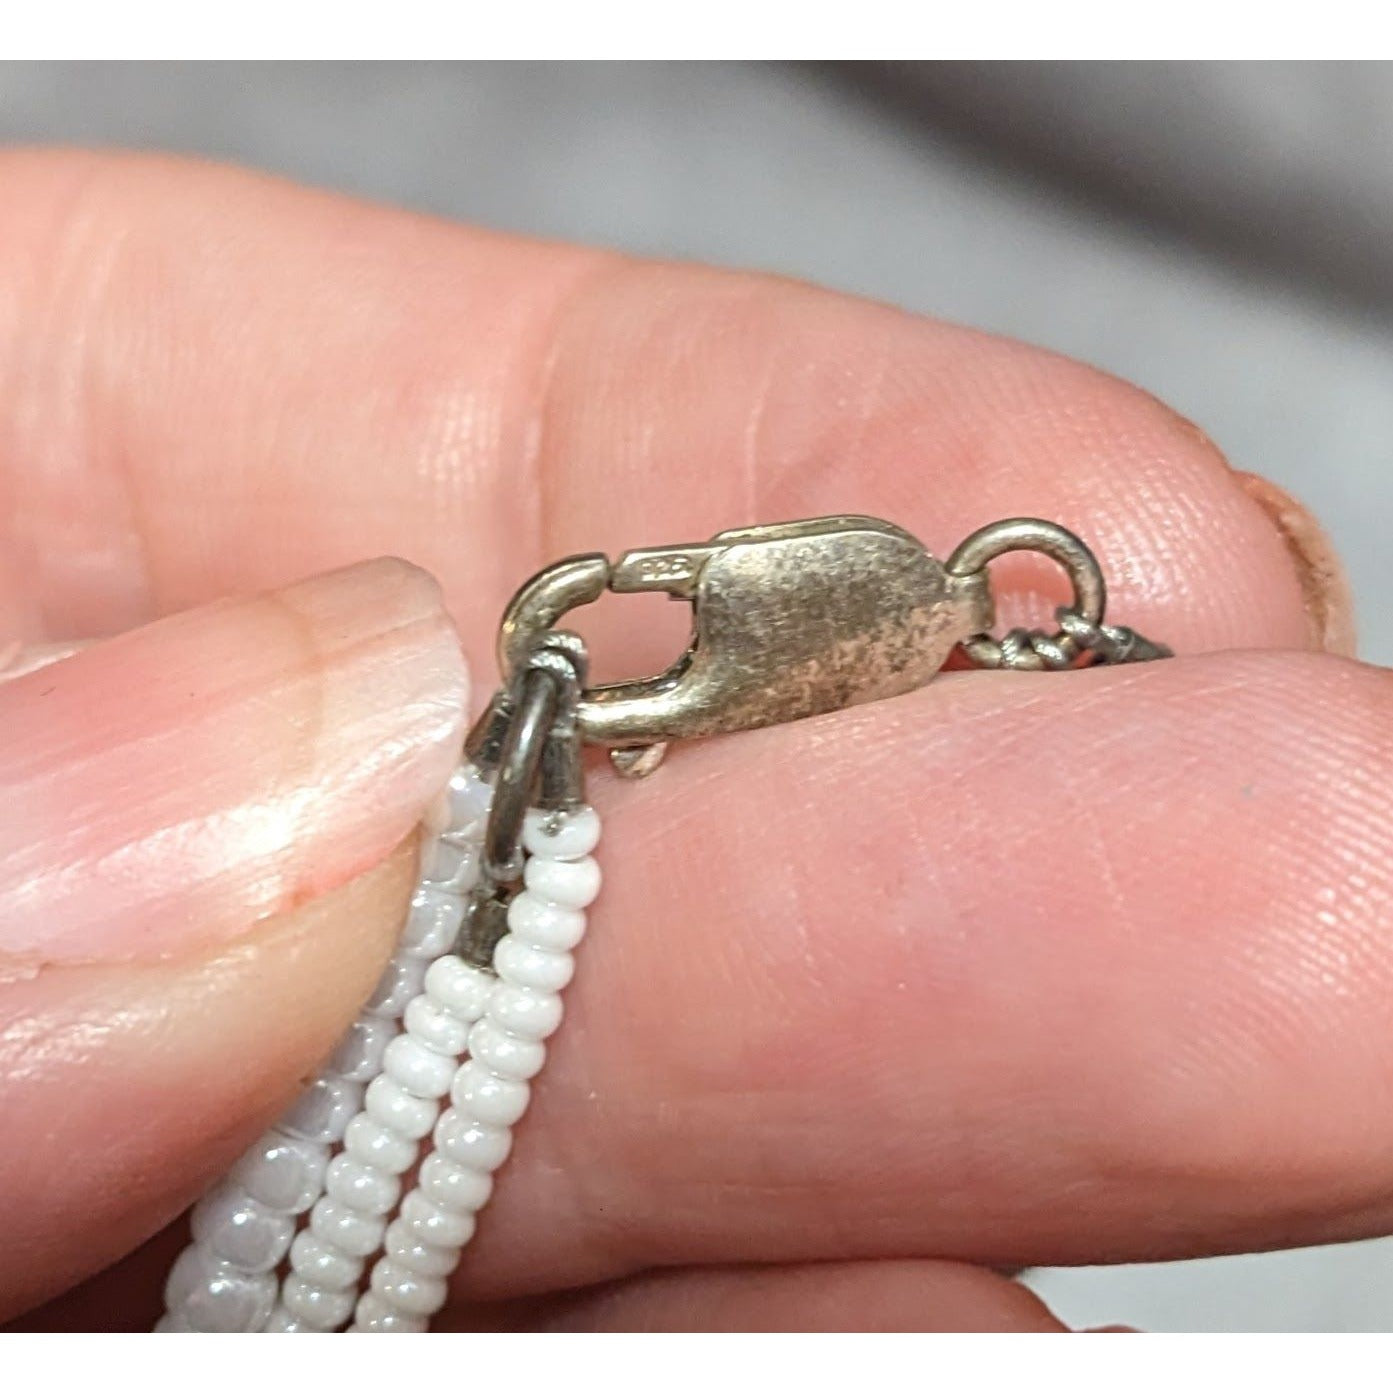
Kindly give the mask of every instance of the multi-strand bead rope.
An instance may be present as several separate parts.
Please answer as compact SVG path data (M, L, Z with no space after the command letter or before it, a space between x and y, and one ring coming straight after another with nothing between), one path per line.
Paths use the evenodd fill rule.
M434 963L426 980L430 1015L423 1014L419 1032L409 1010L406 1035L394 1047L405 1046L399 1080L420 1106L421 1120L447 1092L451 1103L434 1124L434 1152L422 1163L417 1180L385 1235L385 1254L374 1263L368 1288L357 1301L354 1331L421 1330L446 1301L446 1281L474 1231L476 1214L490 1196L493 1174L510 1152L513 1128L528 1107L531 1081L547 1057L544 1041L561 1024L561 993L575 970L571 952L586 931L586 909L599 890L599 868L590 855L599 837L599 819L589 807L569 813L529 814L523 829L525 887L508 908L508 930L495 949L491 984L484 995L476 989L485 975L452 955Z
M452 953L475 880L492 788L468 763L452 778L443 829L425 844L422 875L397 950L371 999L346 1034L325 1072L193 1210L193 1241L170 1270L160 1330L318 1332L351 1327L363 1331L420 1331L445 1301L446 1284L492 1190L492 1173L503 1161L545 1055L544 1041L561 1021L560 993L573 973L572 950L585 932L585 910L599 890L600 872L592 856L600 826L592 809L529 814L524 827L524 888L508 906L508 926L487 973ZM428 1134L435 1145L398 1209L403 1177L415 1167ZM365 1266L375 1257L367 1290L361 1290Z

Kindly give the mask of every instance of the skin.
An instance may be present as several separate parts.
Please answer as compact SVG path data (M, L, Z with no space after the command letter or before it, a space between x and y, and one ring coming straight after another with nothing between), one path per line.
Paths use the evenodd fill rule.
M550 1062L489 1215L456 1278L444 1326L585 1329L1060 1329L1035 1298L993 1268L1166 1258L1366 1236L1392 1228L1393 694L1386 674L1353 662L1349 598L1329 543L1293 499L1230 468L1196 429L1135 388L1043 351L787 282L501 238L206 166L75 153L0 154L0 637L9 675L0 697L0 1132L24 1143L0 1149L0 1313L29 1328L141 1328L153 1320L180 1213L324 1059L388 954L411 875L412 839L492 682L492 630L516 582L559 554L696 539L737 523L855 510L894 519L941 555L985 520L1028 512L1064 522L1096 547L1110 581L1110 615L1175 645L1175 663L1062 675L951 673L915 695L806 722L678 748L650 781L621 785L595 770L608 878ZM625 596L578 617L602 678L657 669L682 645L686 608ZM1002 624L1043 621L1068 592L1050 564L1013 556L993 567Z

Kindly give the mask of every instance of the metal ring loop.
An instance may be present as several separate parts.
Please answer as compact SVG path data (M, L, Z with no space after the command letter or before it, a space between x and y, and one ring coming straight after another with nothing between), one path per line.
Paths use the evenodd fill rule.
M1095 555L1079 537L1061 526L1040 519L1016 518L991 523L970 535L953 552L946 565L950 574L962 578L982 572L992 560L1013 551L1035 551L1050 557L1065 569L1073 588L1073 601L1067 608L1092 626L1101 623L1106 603L1105 579ZM966 639L961 646L970 659L981 668L998 668L1004 666L1046 666L1044 660L1037 654L1008 654L1001 642L985 632ZM1046 642L1071 660L1081 651L1076 640L1062 629Z
M520 840L523 820L535 794L545 751L559 719L568 716L573 720L586 662L584 645L577 635L557 630L538 643L510 683L508 693L511 709L498 760L493 804L485 831L484 868L495 882L513 882L521 872Z
M505 736L499 762L492 808L487 822L484 851L484 868L494 882L511 882L521 874L520 838L524 818L531 800L547 737L563 691L551 673L539 667L523 669L516 705Z

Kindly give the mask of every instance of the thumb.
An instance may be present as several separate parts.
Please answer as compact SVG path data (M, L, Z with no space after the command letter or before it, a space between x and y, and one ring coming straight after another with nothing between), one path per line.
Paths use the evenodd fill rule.
M110 1262L168 1221L290 1097L373 986L400 922L413 873L413 828L444 784L458 753L467 696L463 659L434 582L417 568L387 560L362 564L253 599L223 602L130 632L0 684L0 1139L0 1318L26 1308Z

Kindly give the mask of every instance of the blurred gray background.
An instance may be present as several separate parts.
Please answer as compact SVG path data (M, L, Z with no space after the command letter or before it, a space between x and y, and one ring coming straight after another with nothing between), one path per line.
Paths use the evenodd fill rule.
M1264 473L1311 503L1343 551L1356 589L1365 657L1393 663L1393 554L1384 537L1393 513L1393 64L875 64L816 68L726 64L110 65L0 64L0 139L150 146L235 160L328 186L504 228L792 274L1046 345L1138 382L1198 422L1240 467ZM1126 1322L1153 1329L1393 1329L1393 1245L1383 1241L1327 1250L1109 1270L1039 1271L1029 1279L1068 1321Z

